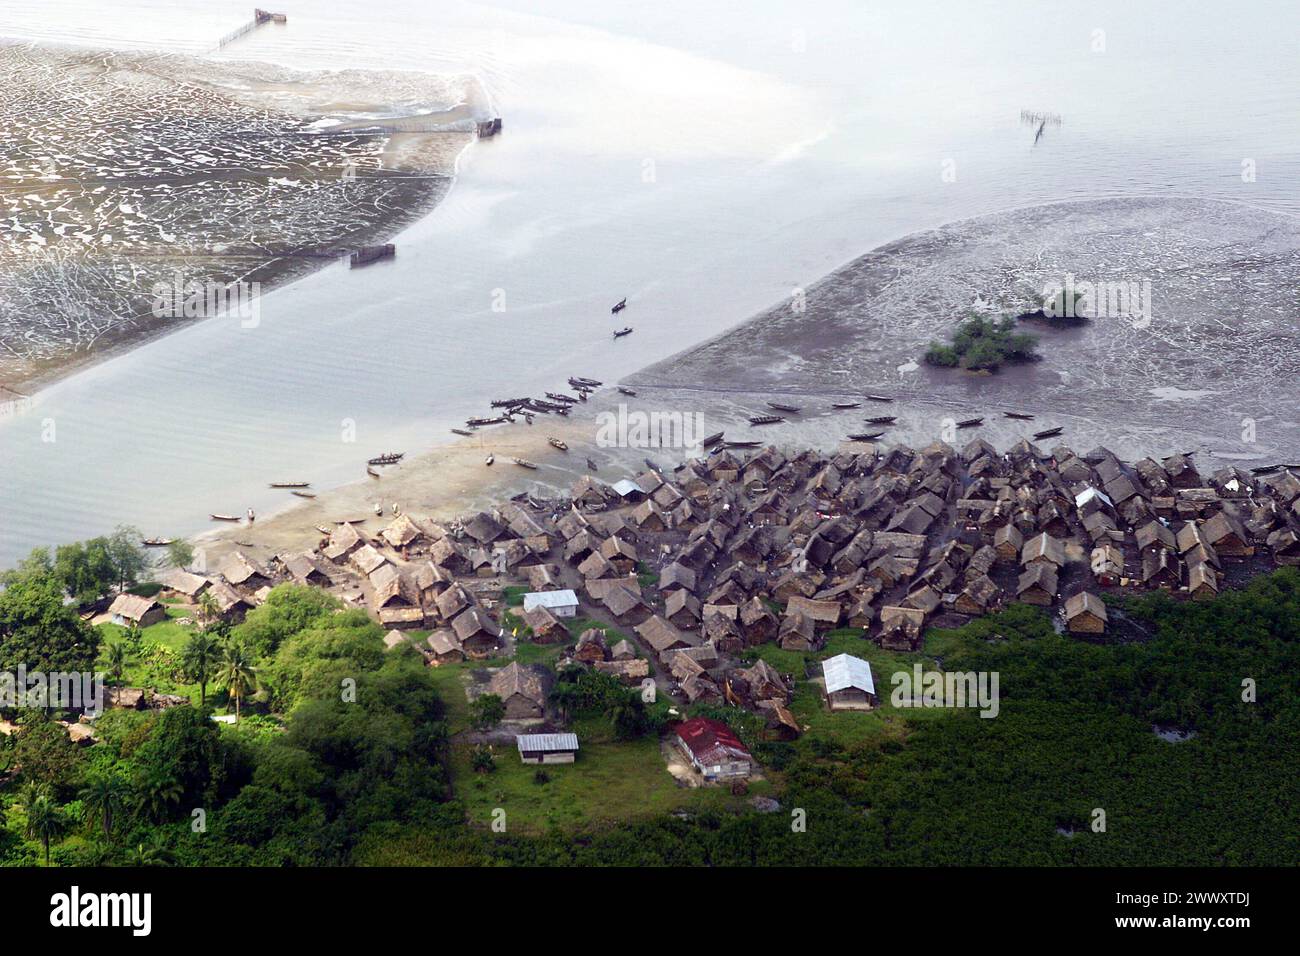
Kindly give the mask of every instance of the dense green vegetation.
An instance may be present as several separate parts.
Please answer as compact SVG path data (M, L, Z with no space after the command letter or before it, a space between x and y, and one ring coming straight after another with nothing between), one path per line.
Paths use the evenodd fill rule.
M974 371L978 370L995 371L1005 362L1025 362L1035 360L1036 337L1019 331L1015 320L1009 317L991 319L978 315L973 315L955 327L948 345L931 341L923 359L927 364L943 367L959 367Z
M577 764L542 768L522 766L512 750L450 739L493 716L467 702L463 683L480 662L429 669L412 649L384 650L379 625L311 590L283 585L239 627L190 630L176 653L181 680L207 679L193 706L151 712L109 711L96 721L97 745L78 748L47 714L9 713L19 731L0 739L0 863L69 864L786 864L1278 864L1300 859L1294 811L1300 799L1300 571L1285 568L1212 602L1185 603L1158 594L1115 608L1151 637L1140 644L1091 643L1056 634L1042 611L1019 605L955 631L931 631L922 655L890 655L850 631L835 632L827 649L804 656L765 646L752 652L799 679L792 708L810 730L792 743L768 739L758 718L735 708L696 709L729 720L760 758L765 776L746 793L677 787L665 769L657 735L669 716L666 701L649 704L601 675L562 670L551 697L583 741ZM39 645L50 657L77 662L98 654L94 631L64 613L59 582L33 572L0 594L0 647L11 661ZM890 673L939 658L947 669L999 672L1001 713L989 721L970 711L902 711L889 707ZM843 649L872 660L883 707L871 714L825 713L804 665ZM243 707L238 724L211 721L211 709L234 714L236 696ZM748 802L755 795L775 797L781 809L764 814ZM1152 725L1189 732L1190 739L1169 743ZM505 810L506 832L491 829L496 809Z

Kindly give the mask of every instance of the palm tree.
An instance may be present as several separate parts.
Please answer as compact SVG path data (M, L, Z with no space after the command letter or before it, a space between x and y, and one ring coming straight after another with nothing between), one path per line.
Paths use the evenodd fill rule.
M198 632L189 639L182 652L182 666L186 677L199 683L201 694L201 706L206 706L206 686L213 676L219 661L219 646L207 632Z
M231 640L226 645L214 676L216 683L225 688L235 702L236 724L239 720L241 699L259 686L252 655L243 642Z
M130 852L128 860L130 866L150 867L167 866L175 862L172 852L156 840L149 844L140 843Z
M83 804L85 820L90 824L98 819L105 837L111 837L114 817L122 812L127 805L130 795L130 788L125 780L115 775L105 774L91 778L78 795Z
M109 643L106 657L109 667L110 675L119 682L121 681L127 661L127 648L123 641Z
M220 608L215 598L209 590L204 590L197 600L197 607L199 618L205 622L210 622L220 615Z
M27 820L26 834L29 839L39 839L43 845L45 866L50 866L50 841L60 836L66 829L66 819L60 809L46 792L36 797L25 807Z
M173 806L180 802L184 789L180 781L173 776L162 771L155 771L139 784L136 793L136 806L139 813L155 823L166 820Z
M562 720L567 721L575 706L579 704L583 695L575 683L556 683L549 696L549 700L556 708Z

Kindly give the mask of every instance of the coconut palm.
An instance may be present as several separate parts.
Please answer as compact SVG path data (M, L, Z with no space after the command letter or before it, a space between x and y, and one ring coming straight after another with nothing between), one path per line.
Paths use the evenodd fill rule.
M45 866L50 866L50 842L64 833L67 828L67 822L63 813L46 792L36 797L25 807L27 823L26 834L29 839L39 839L43 845Z
M184 789L180 781L173 776L162 771L155 771L139 783L136 789L135 802L137 811L147 819L153 822L161 822L166 820L174 806L180 802Z
M214 677L216 683L226 689L235 702L235 710L236 724L239 719L242 699L258 688L258 679L253 662L253 657L244 642L231 640L225 646Z
M167 866L174 863L174 857L172 852L156 840L149 844L141 843L131 850L128 857L128 864L132 866L149 867Z
M123 641L108 643L106 658L110 674L116 681L121 682L127 661L127 648Z
M220 613L220 608L215 598L209 590L204 590L198 599L196 604L199 617L206 623L216 619Z
M206 686L213 677L220 659L220 649L216 641L207 632L198 632L189 639L182 652L182 667L187 679L199 683L201 695L201 706L206 706Z
M114 818L126 808L130 798L130 788L125 780L115 775L106 774L92 777L78 795L82 802L85 821L89 823L99 822L105 837L111 837Z

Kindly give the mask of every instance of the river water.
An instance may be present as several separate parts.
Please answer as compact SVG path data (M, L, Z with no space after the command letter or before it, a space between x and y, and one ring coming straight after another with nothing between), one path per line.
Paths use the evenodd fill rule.
M612 381L729 327L877 245L940 224L1004 209L1070 199L1167 194L1229 200L1300 215L1300 15L1291 0L1265 0L1241 10L1208 3L855 2L542 0L483 4L410 0L284 2L288 25L262 27L221 54L309 69L377 68L476 73L504 119L504 134L468 148L449 196L433 213L397 237L397 260L355 273L336 265L263 297L257 328L218 318L192 326L64 379L39 393L31 407L0 422L0 565L29 551L132 523L148 534L184 535L207 528L207 512L267 511L285 499L267 481L303 478L322 488L362 478L363 459L386 450L428 450L493 396L556 389L570 373ZM0 35L91 46L202 53L252 14L240 3L201 0L4 0ZM613 341L608 305L625 295L635 335ZM1021 110L1058 114L1037 145Z

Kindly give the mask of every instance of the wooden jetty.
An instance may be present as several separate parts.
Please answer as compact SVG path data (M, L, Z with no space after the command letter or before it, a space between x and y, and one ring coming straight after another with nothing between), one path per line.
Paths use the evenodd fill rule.
M395 254L395 244L389 243L387 244L361 247L352 253L350 257L350 268L358 268L385 259L393 258Z
M247 23L222 37L218 42L217 49L221 49L250 33L258 27L268 23L277 23L282 24L287 23L287 16L282 13L275 13L255 8L253 19Z

